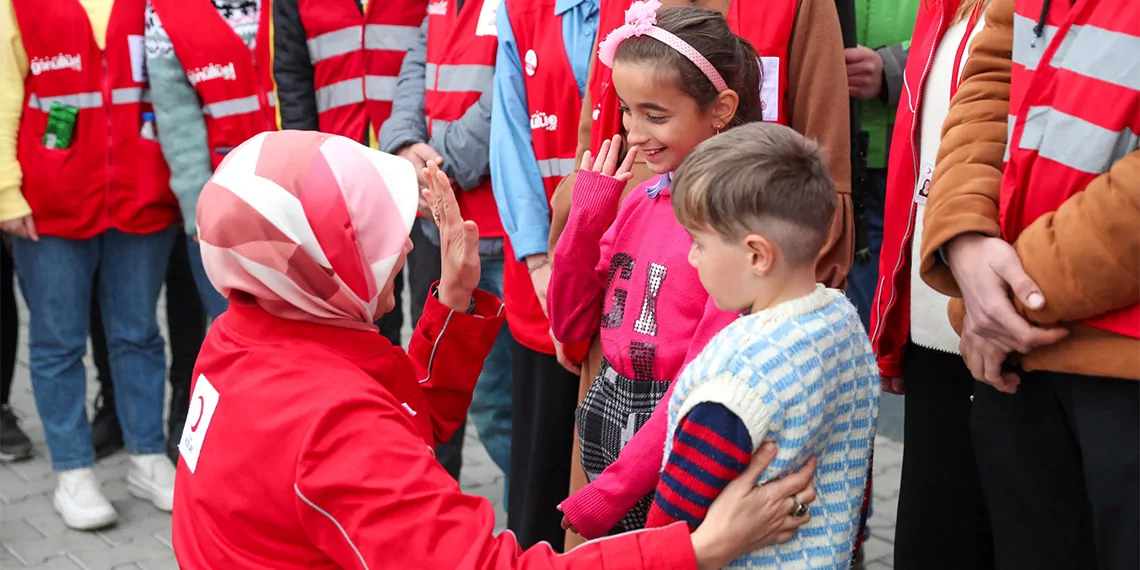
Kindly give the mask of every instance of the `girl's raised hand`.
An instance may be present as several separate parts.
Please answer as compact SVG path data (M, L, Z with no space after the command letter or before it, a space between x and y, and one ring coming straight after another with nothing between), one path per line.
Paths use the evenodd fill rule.
M621 151L622 135L615 135L611 140L603 142L596 159L591 163L591 154L588 149L583 156L581 168L615 178L622 182L628 182L632 177L632 167L634 159L638 150L637 146L631 146L619 168L618 161Z
M441 262L441 277L438 295L440 302L451 309L462 312L469 308L472 296L481 276L481 269L478 248L479 231L474 221L463 221L449 180L434 162L428 162L423 174L428 187L422 193L430 208L432 216L440 232Z

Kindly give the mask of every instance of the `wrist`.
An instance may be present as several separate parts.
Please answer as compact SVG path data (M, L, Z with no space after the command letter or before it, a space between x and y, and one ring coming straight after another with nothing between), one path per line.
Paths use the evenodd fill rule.
M951 260L961 257L960 252L971 247L987 237L983 234L975 232L971 232L956 236L944 244L941 250L943 253L945 263L950 266Z
M549 267L550 263L549 256L545 253L531 255L526 257L525 260L529 274L533 275L537 271L546 267Z
M440 303L453 311L474 314L475 300L473 295L473 291L464 292L455 290L446 286L442 283L434 289L432 293Z
M731 561L718 552L717 541L709 537L708 538L699 526L691 535L691 541L698 570L718 570Z

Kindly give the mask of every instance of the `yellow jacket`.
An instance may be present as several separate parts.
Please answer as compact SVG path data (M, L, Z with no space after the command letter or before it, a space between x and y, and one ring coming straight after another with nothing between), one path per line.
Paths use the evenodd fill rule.
M32 212L21 192L22 172L17 157L17 139L25 94L24 86L29 69L29 64L11 0L0 0L0 221L7 221L24 217ZM88 15L98 47L103 50L113 0L79 0Z

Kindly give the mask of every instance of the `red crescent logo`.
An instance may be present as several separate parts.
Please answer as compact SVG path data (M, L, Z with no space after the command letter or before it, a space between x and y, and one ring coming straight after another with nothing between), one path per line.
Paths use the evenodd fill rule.
M203 417L204 413L204 399L201 395L198 397L199 407L199 413L197 419L191 427L191 431L195 432L199 425Z

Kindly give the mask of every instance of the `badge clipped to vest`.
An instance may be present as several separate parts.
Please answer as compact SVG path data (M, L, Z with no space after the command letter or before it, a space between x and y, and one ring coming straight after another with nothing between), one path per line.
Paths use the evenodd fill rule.
M45 134L43 140L43 146L48 149L68 149L72 142L78 114L78 109L54 101L49 112Z
M921 165L920 175L915 190L915 203L925 206L928 197L934 168L934 164L925 163Z
M480 13L477 21L476 36L497 36L496 12L502 0L483 0Z

